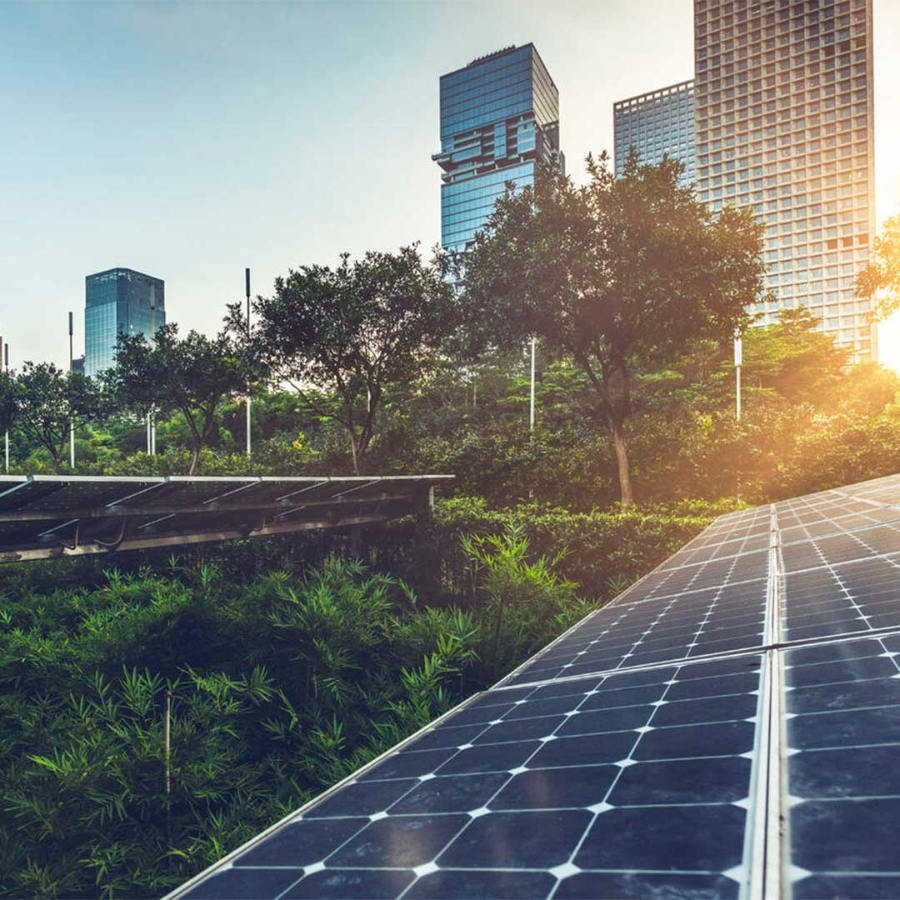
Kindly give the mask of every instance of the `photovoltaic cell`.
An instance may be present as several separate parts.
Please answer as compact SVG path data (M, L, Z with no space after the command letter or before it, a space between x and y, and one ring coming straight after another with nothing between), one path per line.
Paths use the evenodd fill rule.
M900 475L725 515L611 603L596 611L493 688L479 695L173 894L179 897L544 897L760 897L766 891L792 898L900 896L900 765Z
M900 675L900 634L875 639L846 641L786 653L788 764L788 789L790 800L790 844L793 878L793 895L797 898L830 897L897 897L900 884L900 855L897 851L897 830L900 820Z
M450 476L235 478L205 477L179 477L9 476L0 476L0 562L6 562L161 546L315 529L382 522L420 510L428 505L431 487Z
M578 628L511 676L503 684L516 684L654 664L725 652L754 649L762 645L766 607L767 582L763 579L731 582L723 578L723 584L716 588L704 588L654 599L619 600L596 612Z
M721 663L680 665L519 689L491 691L368 770L339 791L301 812L264 840L237 856L228 867L185 894L191 898L232 896L243 891L250 871L259 876L260 896L308 897L371 896L433 897L438 896L593 897L653 889L664 895L690 890L737 898L749 875L749 799L756 776L761 660L755 655Z

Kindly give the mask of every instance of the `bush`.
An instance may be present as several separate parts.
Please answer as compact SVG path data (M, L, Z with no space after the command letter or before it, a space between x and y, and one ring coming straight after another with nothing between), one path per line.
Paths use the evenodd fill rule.
M533 560L521 527L495 537L474 537L459 547L475 590L463 608L424 606L404 581L352 559L331 555L307 571L276 572L234 583L209 561L188 568L175 561L156 570L107 571L100 586L61 588L44 594L16 575L6 575L0 610L0 796L0 894L7 896L78 897L159 895L187 878L503 674L590 609L545 558ZM171 753L165 750L166 719L171 728Z

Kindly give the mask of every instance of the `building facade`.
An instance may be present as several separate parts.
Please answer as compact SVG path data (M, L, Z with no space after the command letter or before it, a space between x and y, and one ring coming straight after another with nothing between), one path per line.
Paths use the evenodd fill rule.
M114 366L114 357L119 333L143 334L149 337L165 323L165 293L163 280L125 268L116 268L86 276L85 341L84 374L94 376Z
M614 159L616 177L622 176L629 153L632 148L637 152L641 163L658 164L664 155L680 161L684 167L682 182L689 185L696 181L694 136L695 130L694 81L686 81L614 103Z
M808 306L840 344L854 347L858 358L876 357L874 327L867 320L869 301L854 298L854 278L867 261L874 230L874 164L872 0L694 0L695 51L696 166L699 194L715 211L727 203L752 207L765 224L765 254L772 300L756 305L762 323L772 322L780 309Z
M446 249L465 250L492 213L496 199L504 193L507 181L522 186L533 184L536 166L542 163L565 167L559 148L559 93L534 45L530 43L521 47L511 47L477 59L464 68L442 76L440 80L440 124L441 152L431 157L443 168L441 192L441 241Z

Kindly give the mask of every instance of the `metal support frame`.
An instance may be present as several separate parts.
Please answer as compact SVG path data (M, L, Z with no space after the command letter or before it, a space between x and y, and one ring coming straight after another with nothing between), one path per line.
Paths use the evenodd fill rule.
M434 483L450 476L420 476L289 479L261 478L93 478L89 476L3 476L0 480L0 525L14 526L0 536L0 562L197 543L306 530L355 526L388 521L412 513L421 521L431 520ZM301 483L295 491L286 488Z

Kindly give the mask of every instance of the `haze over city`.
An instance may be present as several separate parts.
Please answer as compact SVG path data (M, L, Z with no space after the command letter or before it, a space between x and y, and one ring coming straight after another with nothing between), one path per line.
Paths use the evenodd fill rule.
M254 293L267 294L275 277L303 263L334 263L340 253L393 248L415 241L433 247L440 237L440 171L430 157L438 149L438 78L478 56L512 44L535 42L560 91L561 146L572 178L583 181L586 152L612 151L613 102L693 76L691 0L616 2L594 0L553 4L511 2L471 3L10 3L4 7L5 29L0 41L0 75L5 85L0 107L7 129L0 153L5 180L0 226L6 287L0 320L14 368L26 359L68 361L67 311L75 311L75 355L83 351L84 275L123 265L166 279L168 320L209 333L219 329L225 305L243 295L243 268L252 267ZM894 100L900 77L900 3L875 0L876 194L878 223L898 209L900 118ZM882 340L882 357L891 362L891 337Z

